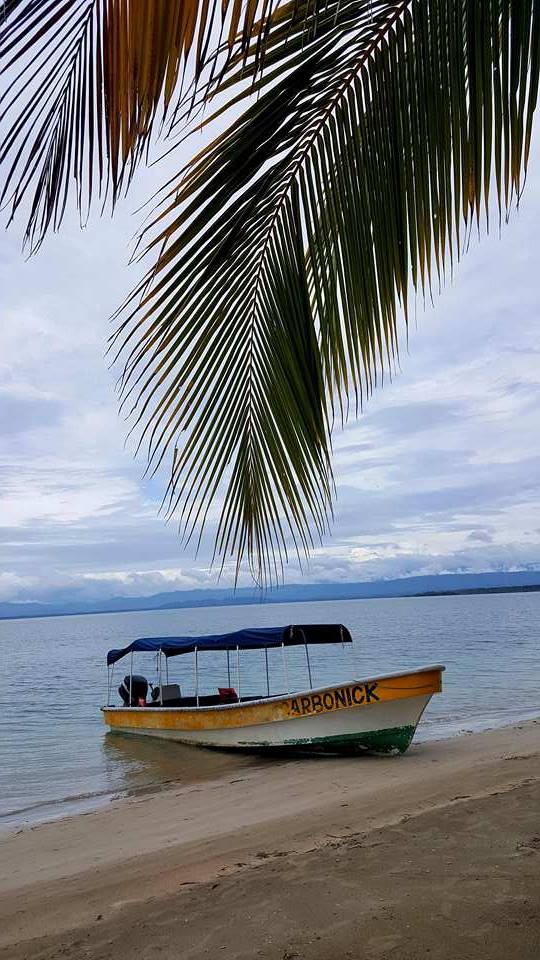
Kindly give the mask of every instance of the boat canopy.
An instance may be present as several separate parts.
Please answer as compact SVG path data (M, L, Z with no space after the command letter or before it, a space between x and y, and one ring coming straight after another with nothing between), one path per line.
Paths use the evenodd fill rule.
M271 648L283 645L288 646L308 644L353 642L350 633L346 627L340 624L309 624L307 625L291 625L282 627L249 628L230 633L196 637L191 636L183 637L166 636L162 637L140 638L123 648L109 650L106 663L110 666L131 652L161 652L167 657L196 651L222 651Z

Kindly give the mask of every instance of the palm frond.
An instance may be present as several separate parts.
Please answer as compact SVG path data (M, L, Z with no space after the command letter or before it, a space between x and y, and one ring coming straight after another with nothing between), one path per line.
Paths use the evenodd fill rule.
M224 36L218 59L212 58L212 80L220 75L217 64L225 65L230 58L253 56L253 41L260 57L268 19L277 5L268 0L112 0L0 0L0 51L3 92L0 98L0 162L8 168L0 195L0 205L9 203L12 219L25 202L29 213L25 239L33 250L39 246L49 228L57 229L62 221L72 182L81 216L85 217L95 193L103 198L108 192L113 203L130 181L155 129L180 94L186 69L198 80L219 37Z
M155 266L128 304L115 341L125 357L123 393L154 469L174 450L167 504L188 538L204 522L216 497L225 497L215 543L219 556L247 557L257 579L274 579L290 542L307 551L313 534L323 532L331 503L330 428L334 403L344 410L351 394L361 403L396 356L400 307L406 318L409 286L424 292L443 274L445 263L459 257L468 229L487 209L492 172L500 211L506 211L523 186L537 95L540 59L540 1L532 0L331 0L317 7L317 29L309 34L310 8L303 6L305 26L299 29L298 10L273 19L266 39L264 75L258 76L255 46L206 92L236 104L256 90L245 112L186 168L157 211L147 249L155 252Z

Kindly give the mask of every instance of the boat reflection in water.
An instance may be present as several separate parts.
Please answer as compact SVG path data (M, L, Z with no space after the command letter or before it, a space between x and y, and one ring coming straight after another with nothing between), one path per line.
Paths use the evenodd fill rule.
M131 795L153 791L157 787L171 783L189 784L238 775L244 770L264 765L265 757L246 754L198 749L193 746L178 742L174 746L174 750L166 741L135 735L123 737L109 731L103 739L102 746L106 767L110 768L110 779L115 782L117 791Z

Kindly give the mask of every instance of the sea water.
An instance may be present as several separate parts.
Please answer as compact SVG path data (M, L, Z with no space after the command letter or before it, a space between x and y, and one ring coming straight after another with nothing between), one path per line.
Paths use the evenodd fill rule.
M237 774L242 769L263 762L261 758L207 751L156 740L107 733L99 709L107 697L106 653L109 648L123 646L139 636L192 635L231 631L247 626L287 625L291 623L342 622L353 633L353 645L310 647L310 665L314 687L430 663L445 664L444 693L433 697L417 733L415 743L495 727L540 715L540 593L518 593L286 604L270 604L0 621L0 830L95 807L115 796L154 789L168 782L184 783ZM281 650L269 650L271 694L309 687L305 650L300 647L287 649L285 665ZM244 693L266 695L267 687L264 651L248 651L240 655L240 676L235 653L229 657L232 684ZM227 654L199 654L199 692L214 693L217 686L228 686ZM169 661L170 681L179 682L185 695L194 693L194 657L190 654ZM134 670L156 683L157 657L148 653L134 656ZM113 686L114 701L119 703L115 688L129 669L129 658L116 665Z

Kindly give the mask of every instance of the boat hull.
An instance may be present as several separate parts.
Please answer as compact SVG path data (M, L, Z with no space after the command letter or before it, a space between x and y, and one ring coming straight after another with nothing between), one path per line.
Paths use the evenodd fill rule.
M205 747L251 751L302 751L403 753L409 746L423 712L433 694L441 690L442 667L435 666L403 674L392 674L286 697L267 698L259 701L205 708L103 707L105 721L112 731L156 737Z

